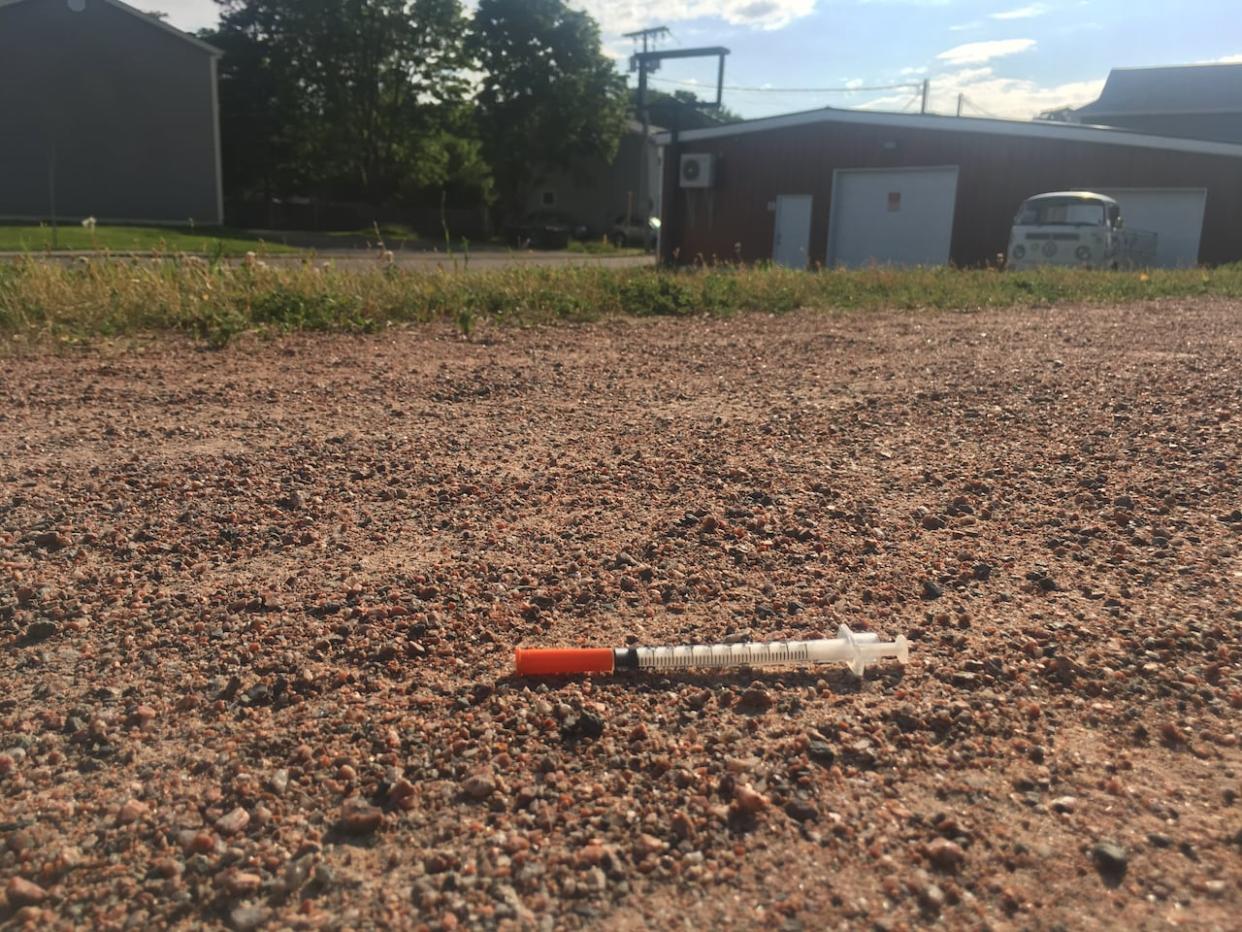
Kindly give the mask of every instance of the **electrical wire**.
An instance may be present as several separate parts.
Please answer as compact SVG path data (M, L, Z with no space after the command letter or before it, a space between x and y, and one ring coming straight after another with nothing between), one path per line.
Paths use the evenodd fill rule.
M804 88L756 87L729 85L723 85L723 90L740 92L777 93L848 93L903 89L922 86L921 84L905 83L900 84L873 86ZM711 90L709 86L699 82L651 77L648 80L654 83L662 83L697 88L701 90Z
M996 119L1006 119L998 115L987 110L976 103L970 98L962 94L963 103L968 105L978 112L989 118Z

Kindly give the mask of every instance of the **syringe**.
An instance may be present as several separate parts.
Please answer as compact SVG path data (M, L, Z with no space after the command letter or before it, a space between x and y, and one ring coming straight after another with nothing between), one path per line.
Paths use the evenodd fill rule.
M838 628L838 637L831 639L659 647L605 648L517 648L515 652L516 671L519 675L536 676L594 673L610 673L623 670L644 670L665 671L695 668L713 668L843 662L861 678L867 665L883 658L894 658L903 665L908 661L909 644L903 635L890 642L881 642L875 633L854 633L844 624Z

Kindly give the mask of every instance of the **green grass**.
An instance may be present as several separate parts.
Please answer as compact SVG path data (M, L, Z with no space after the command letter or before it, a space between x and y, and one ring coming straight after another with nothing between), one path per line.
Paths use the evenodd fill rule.
M100 226L91 231L79 224L61 225L56 231L45 225L0 225L0 252L103 251L122 253L195 253L237 256L250 252L290 253L298 251L279 244L267 243L243 231L206 227L192 230L186 227Z
M90 343L101 338L156 332L187 332L218 348L242 332L274 333L291 330L362 332L397 323L448 320L468 336L483 322L525 325L562 321L579 322L619 315L646 316L728 315L745 312L785 313L802 307L821 310L950 309L967 311L989 307L1111 304L1157 298L1242 297L1242 264L1208 270L1159 270L1140 274L1051 268L1028 272L939 268L838 270L809 273L766 267L705 267L673 272L651 268L513 267L488 272L417 271L377 261L373 267L310 262L269 266L258 260L234 265L181 256L154 262L103 258L64 263L27 258L0 264L0 346Z
M603 237L596 239L571 241L567 248L568 252L592 255L613 256L639 256L644 254L644 250L636 248L622 247L615 244Z

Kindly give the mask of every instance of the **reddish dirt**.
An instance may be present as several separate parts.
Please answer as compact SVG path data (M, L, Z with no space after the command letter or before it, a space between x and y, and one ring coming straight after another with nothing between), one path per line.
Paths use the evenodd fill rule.
M51 926L413 927L806 928L1230 928L1242 911L1242 751L1238 747L1242 702L1242 304L1204 301L1127 307L663 321L526 331L486 330L475 344L430 327L367 338L308 337L211 353L175 343L117 355L8 359L0 384L0 923ZM910 665L879 664L860 682L840 667L531 682L510 675L514 645L662 643L832 635L839 623L912 639Z

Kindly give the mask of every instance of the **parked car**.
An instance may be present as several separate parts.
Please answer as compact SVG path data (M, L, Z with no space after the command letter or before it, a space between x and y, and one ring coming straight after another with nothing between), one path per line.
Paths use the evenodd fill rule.
M1069 191L1041 194L1027 199L1020 208L1011 231L1006 267L1019 270L1044 265L1054 265L1112 269L1152 266L1155 258L1157 237L1155 233L1126 229L1119 205L1111 197L1085 191Z
M649 251L656 249L660 224L659 218L631 218L627 221L625 216L617 217L608 234L609 241L619 247L641 248Z
M568 215L553 211L538 211L527 215L522 222L509 229L510 239L521 248L554 249L565 249L572 239L584 239L589 231L585 226L577 223Z

